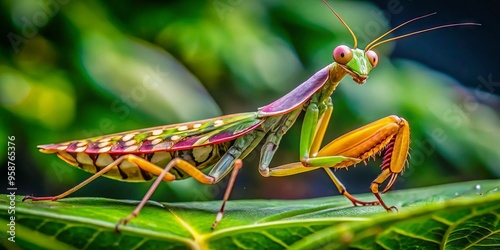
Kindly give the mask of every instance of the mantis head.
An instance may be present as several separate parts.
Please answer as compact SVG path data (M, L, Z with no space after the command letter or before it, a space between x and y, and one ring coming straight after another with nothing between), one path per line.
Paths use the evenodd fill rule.
M333 54L333 58L337 64L343 68L348 74L352 76L354 81L359 84L364 84L371 70L377 65L378 61L378 57L376 53L371 50L365 51L356 48L352 49L345 45L340 45L334 49Z
M348 30L351 34L354 40L354 46L351 48L345 45L340 45L333 50L333 59L346 73L353 77L353 79L357 84L364 84L371 71L378 63L378 56L372 49L382 44L417 34L448 27L476 25L481 25L476 23L457 23L438 26L421 30L398 36L381 41L380 40L397 29L407 24L420 19L436 14L437 13L432 13L414 18L403 23L388 31L372 41L362 50L357 48L357 39L354 33L336 11L324 0L323 1L334 14Z

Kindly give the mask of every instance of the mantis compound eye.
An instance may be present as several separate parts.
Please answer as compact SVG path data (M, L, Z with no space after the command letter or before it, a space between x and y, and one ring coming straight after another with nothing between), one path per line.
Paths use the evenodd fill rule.
M368 50L366 53L366 55L372 67L375 67L376 66L378 62L378 58L377 54L373 51L372 50Z
M343 65L347 64L352 58L353 57L353 53L352 51L349 47L344 45L339 45L341 46L336 47L333 52L333 58L335 61L336 62Z

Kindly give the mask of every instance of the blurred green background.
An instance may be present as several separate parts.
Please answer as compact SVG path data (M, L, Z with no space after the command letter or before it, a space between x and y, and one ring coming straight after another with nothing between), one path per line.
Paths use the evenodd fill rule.
M238 0L184 1L55 1L2 0L1 20L4 37L0 46L0 156L4 191L7 187L7 136L15 136L16 186L20 195L56 195L84 180L89 174L68 165L56 157L38 152L36 145L62 142L118 132L214 117L225 114L255 110L282 96L332 61L331 52L339 44L352 45L352 37L321 1ZM482 26L443 29L377 47L379 62L365 85L359 86L347 76L333 95L335 109L325 141L392 113L407 118L411 126L411 157L408 167L394 187L399 189L478 179L500 178L499 82L498 18L492 12L499 4L493 1L462 1L451 8L445 4L428 1L332 1L331 4L354 30L362 47L387 30L411 18L436 11L438 15L395 31L395 35L446 23L470 21L479 22ZM233 199L250 198L306 198L339 194L323 170L284 178L262 178L257 171L259 149L245 160L233 193ZM163 184L153 198L160 201L201 200L222 196L227 180L213 186L201 185L192 180ZM98 196L140 200L151 183L129 183L100 178L72 196ZM336 173L352 193L368 192L370 183L380 171L380 160ZM276 166L298 160L300 119L283 139L273 162Z

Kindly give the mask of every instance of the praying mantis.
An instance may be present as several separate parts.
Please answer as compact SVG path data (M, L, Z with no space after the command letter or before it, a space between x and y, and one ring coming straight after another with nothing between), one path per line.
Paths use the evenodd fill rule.
M342 79L348 75L358 84L363 84L378 63L378 56L372 49L388 42L413 35L441 28L465 25L477 25L473 23L459 23L438 26L383 40L386 36L402 26L433 14L426 15L412 19L390 30L371 42L363 49L357 48L357 38L344 20L323 0L333 13L352 35L354 43L352 48L342 44L333 50L333 62L323 68L287 94L273 102L254 111L228 115L192 122L148 128L62 143L37 146L41 152L55 155L69 164L94 174L78 185L59 195L43 197L25 196L22 201L29 200L35 201L48 200L55 201L66 197L101 176L131 182L155 180L144 197L131 214L117 223L115 229L126 224L138 214L162 181L170 182L191 177L203 184L215 184L231 173L228 186L225 192L221 207L212 226L214 230L223 217L224 209L239 170L243 165L242 160L262 142L258 172L265 177L289 176L322 168L326 172L341 193L355 205L379 205L388 211L397 210L396 206L390 206L385 203L380 195L379 188L382 183L389 179L381 193L387 192L395 182L398 176L405 169L410 143L410 132L409 123L403 118L394 115L388 116L347 133L321 147L333 110L332 95ZM382 155L381 173L372 181L370 188L376 199L375 201L361 201L352 196L331 170L350 167L378 154ZM271 168L271 162L282 138L292 126L302 112L305 112L301 130L299 152L301 161Z

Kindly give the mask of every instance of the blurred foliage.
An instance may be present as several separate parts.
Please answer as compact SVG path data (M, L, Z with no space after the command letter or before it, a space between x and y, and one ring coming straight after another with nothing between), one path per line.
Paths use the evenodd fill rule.
M52 195L70 188L89 175L53 157L39 153L35 145L60 142L164 124L184 122L232 113L254 110L284 95L322 67L332 62L331 50L340 44L353 44L350 34L321 2L301 1L171 1L167 3L123 1L15 1L3 0L2 21L6 26L6 39L0 46L0 113L0 136L16 135L16 175L19 194ZM358 86L347 76L333 96L335 109L326 139L330 140L350 130L391 114L400 115L410 122L412 134L411 159L404 175L398 179L396 187L411 187L475 179L500 178L499 115L489 103L498 99L489 88L466 89L452 78L412 61L389 59L394 43L376 47L380 62L364 86ZM239 176L233 198L297 198L338 194L326 175L320 171L284 178L261 178L257 171L258 149L245 160L246 166ZM367 24L377 24L381 31L390 29L387 20L369 14L380 10L368 2L333 1L331 3L358 35L362 46L375 37L363 33ZM226 183L209 187L188 180L164 185L153 198L163 201L205 199L220 195ZM140 199L150 184L129 184L101 178L78 192L75 196L98 196ZM379 171L378 163L368 162L369 166L337 172L348 188L355 193L365 191ZM297 161L300 126L299 121L283 139L273 163L277 165ZM418 36L410 39L422 39L420 46L427 48L443 44L428 43ZM0 161L6 162L6 153L0 153ZM5 143L0 143L0 152L5 152Z

